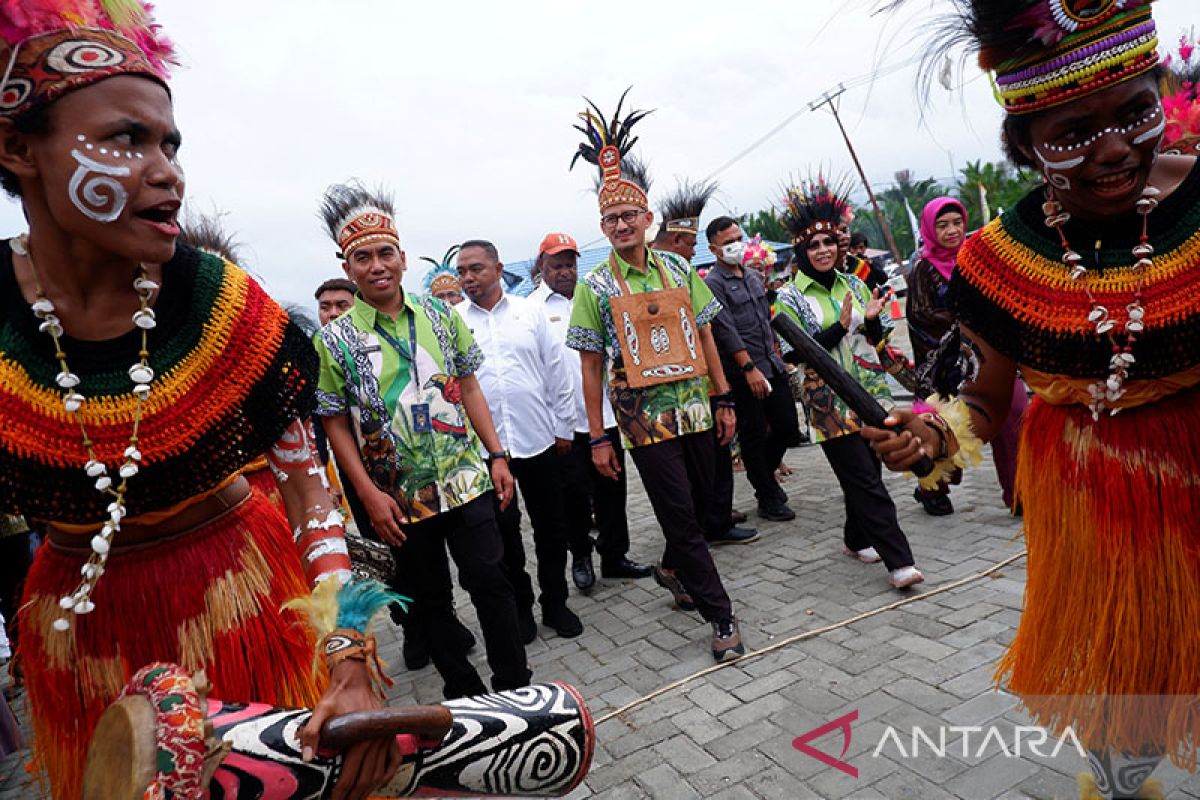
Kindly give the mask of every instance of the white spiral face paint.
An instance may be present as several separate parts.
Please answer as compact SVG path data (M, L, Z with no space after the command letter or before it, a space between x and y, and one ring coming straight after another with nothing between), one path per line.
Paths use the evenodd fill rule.
M111 223L120 217L128 200L128 191L117 178L128 178L132 173L130 167L105 164L91 159L78 149L72 149L71 155L78 165L69 182L68 188L70 200L81 213L93 220L103 223Z
M1065 191L1069 191L1072 185L1068 177L1062 174L1062 171L1074 169L1083 164L1086 160L1084 156L1079 156L1062 161L1050 161L1035 146L1034 151L1043 166L1043 172L1048 180L1055 188Z

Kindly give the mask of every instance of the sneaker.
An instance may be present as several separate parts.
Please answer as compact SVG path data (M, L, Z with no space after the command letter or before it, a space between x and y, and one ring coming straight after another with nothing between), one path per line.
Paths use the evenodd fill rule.
M654 569L655 582L672 593L675 605L679 610L690 611L696 610L694 602L677 576L672 572L668 572L655 564Z
M847 547L843 550L845 555L855 558L863 563L868 564L878 563L882 560L875 548L869 547L856 551Z
M583 631L583 626L578 616L564 604L551 606L543 609L543 623L554 630L561 638L573 638L580 635Z
M906 566L889 572L889 582L895 589L902 589L910 587L924 581L924 575L913 566Z
M760 535L757 530L737 527L730 528L722 534L714 536L706 536L705 538L708 544L712 546L718 546L732 544L747 544L755 541L759 539Z
M757 513L759 517L772 521L790 521L796 518L795 512L787 506L785 502L779 502L774 504L764 505L759 505Z
M740 636L740 631L736 618L712 622L713 635L712 640L712 653L715 661L720 662L732 661L744 655L745 649Z
M949 496L945 494L937 495L924 495L919 488L914 491L914 499L921 503L926 513L932 516L946 516L954 513L954 508Z

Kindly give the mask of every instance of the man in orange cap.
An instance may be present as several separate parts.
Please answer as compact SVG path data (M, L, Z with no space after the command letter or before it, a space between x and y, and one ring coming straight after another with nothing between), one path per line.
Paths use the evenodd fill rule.
M605 433L619 457L621 467L616 481L603 477L593 465L579 354L566 345L572 302L577 281L578 246L573 238L563 233L550 233L541 242L534 270L541 275L540 285L529 297L543 310L556 341L561 344L572 382L577 415L571 452L562 457L568 524L569 545L572 555L572 578L579 591L589 592L596 582L592 558L593 546L601 555L601 576L608 578L645 578L653 574L650 566L634 562L627 557L630 543L626 511L626 484L624 460L616 421L610 403L602 404ZM593 511L598 534L594 545L590 535Z

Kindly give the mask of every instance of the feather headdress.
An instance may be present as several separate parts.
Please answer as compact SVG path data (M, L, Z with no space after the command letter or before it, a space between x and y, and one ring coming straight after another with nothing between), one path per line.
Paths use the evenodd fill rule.
M622 119L621 110L631 86L622 94L612 118L607 120L596 104L584 97L590 108L578 115L584 124L575 126L587 139L579 145L570 163L571 169L580 158L598 167L600 174L599 206L602 214L607 208L627 203L649 209L647 190L624 176L622 163L639 138L631 135L632 127L651 112L633 110Z
M832 181L819 175L796 185L785 187L783 203L780 213L780 220L792 235L794 245L801 245L818 233L835 233L838 227L849 222L853 214L853 209L849 201L850 183L845 179Z
M950 0L954 11L931 26L930 45L922 57L922 83L926 90L932 78L955 53L976 53L981 69L994 73L997 97L1011 115L1030 113L1061 105L1146 73L1158 64L1157 35L1150 7L1153 0ZM892 0L883 4L883 10L895 10L908 5L911 0Z
M434 266L427 274L424 280L425 292L435 295L440 292L451 291L461 293L461 286L454 260L461 247L460 245L454 245L447 250L440 262L431 257L424 256L420 257Z
M676 189L662 201L662 217L667 233L698 234L701 217L706 206L718 188L714 181L694 182L685 179L677 185Z
M347 261L355 249L363 245L381 241L391 242L399 249L399 236L394 221L395 214L392 195L381 188L371 191L356 180L341 184L335 184L329 187L323 196L319 213L327 228L331 237L340 246L338 257Z
M1163 61L1167 68L1163 83L1163 106L1166 119L1166 128L1162 146L1163 153L1183 153L1191 155L1200 155L1200 57L1197 53L1197 45L1193 44L1194 32L1188 35L1181 36L1178 51Z
M15 117L53 101L68 91L120 74L139 74L154 78L166 85L169 64L175 64L174 47L152 20L150 5L137 0L0 0L0 115Z

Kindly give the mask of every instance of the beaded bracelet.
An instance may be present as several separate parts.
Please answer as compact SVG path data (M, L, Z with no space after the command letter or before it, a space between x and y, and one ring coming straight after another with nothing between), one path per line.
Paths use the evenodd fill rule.
M718 409L736 409L736 403L731 400L718 400L715 404Z
M602 447L607 445L611 445L611 440L605 435L591 439L590 438L589 444L593 449Z

